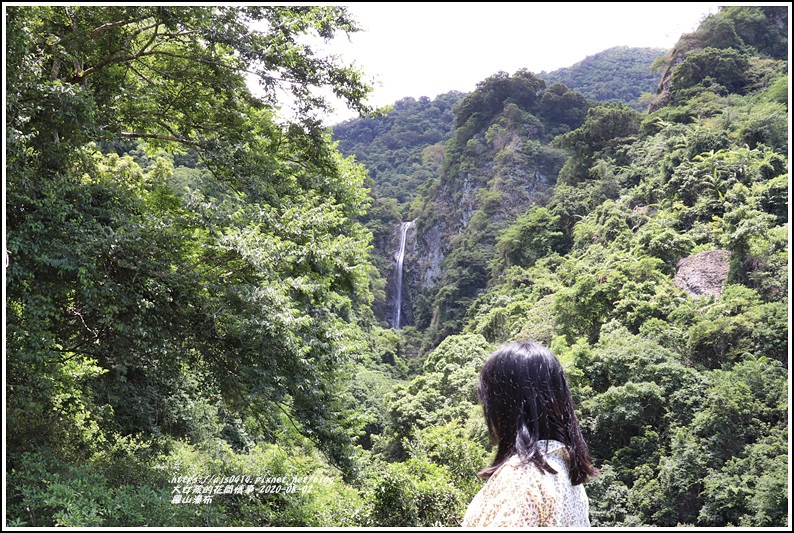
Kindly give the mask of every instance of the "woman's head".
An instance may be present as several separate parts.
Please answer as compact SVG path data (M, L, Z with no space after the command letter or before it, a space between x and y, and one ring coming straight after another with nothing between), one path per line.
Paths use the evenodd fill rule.
M493 353L483 366L480 375L478 392L492 440L498 446L494 464L479 473L485 476L489 475L513 454L518 454L524 461L533 463L540 468L552 472L552 468L546 463L536 443L541 440L557 440L566 445L571 457L570 472L573 485L581 483L597 472L590 464L586 444L575 416L573 402L561 364L547 348L537 344L527 342L509 344Z

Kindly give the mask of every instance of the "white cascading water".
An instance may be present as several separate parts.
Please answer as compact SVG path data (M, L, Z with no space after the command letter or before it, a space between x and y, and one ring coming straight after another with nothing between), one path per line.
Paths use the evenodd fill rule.
M394 328L400 330L402 290L402 283L403 265L407 232L414 222L403 222L400 227L401 233L399 250L396 259L396 276L395 299Z

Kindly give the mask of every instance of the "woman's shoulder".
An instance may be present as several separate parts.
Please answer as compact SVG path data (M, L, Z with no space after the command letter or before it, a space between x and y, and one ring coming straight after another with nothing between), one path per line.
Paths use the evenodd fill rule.
M538 440L538 447L541 452L545 454L557 454L561 452L567 454L568 449L566 445L559 441L551 439L546 440Z
M562 466L567 474L570 460L570 453L567 446L562 442L554 440L542 440L538 442L538 448L546 460L548 462L559 472L558 466Z
M555 499L554 494L555 488L552 480L533 465L523 462L517 455L513 455L502 464L491 476L467 510L464 526L501 525L543 525L552 519Z
M497 470L489 481L492 485L491 494L500 493L510 500L518 502L524 499L529 499L536 505L540 502L554 498L555 489L553 477L547 472L538 468L535 464L524 461L515 453Z

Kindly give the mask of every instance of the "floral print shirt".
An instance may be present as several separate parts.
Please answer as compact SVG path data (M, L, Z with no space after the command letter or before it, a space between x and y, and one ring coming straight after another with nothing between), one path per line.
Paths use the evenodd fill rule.
M569 456L565 444L554 440L543 440L538 444L547 462L558 473L554 474L541 470L533 464L522 464L517 454L513 455L494 472L469 505L462 523L462 527L536 527L540 526L563 527L590 527L588 512L589 505L583 484L572 486L569 475Z

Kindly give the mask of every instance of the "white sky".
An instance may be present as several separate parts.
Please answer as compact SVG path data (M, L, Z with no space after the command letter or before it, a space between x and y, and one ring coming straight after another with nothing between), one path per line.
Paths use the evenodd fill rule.
M369 103L379 106L391 104L404 97L435 96L453 90L468 92L474 90L478 82L502 70L511 74L523 67L535 73L571 66L589 56L614 46L672 48L681 34L693 31L707 14L717 12L717 6L732 3L678 2L588 3L506 2L416 3L408 2L376 3L363 2L347 4L364 31L352 34L348 43L344 36L335 40L333 51L354 64L377 82ZM355 116L354 112L341 108L327 122L331 124Z

